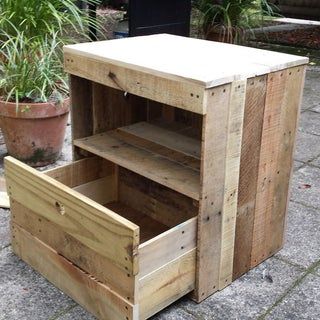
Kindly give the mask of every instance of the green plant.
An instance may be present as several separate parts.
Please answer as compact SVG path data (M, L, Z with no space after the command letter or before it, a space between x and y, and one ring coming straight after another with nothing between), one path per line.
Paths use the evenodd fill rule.
M1 75L0 84L1 96L5 96L7 101L26 102L45 102L49 100L62 100L68 93L68 87L62 65L61 61L62 57L61 44L56 34L51 37L46 36L42 39L38 37L32 38L27 38L22 32L18 36L10 38L1 44L1 50L0 71Z
M97 24L89 18L87 11L79 9L73 0L0 0L0 97L8 101L25 102L45 102L58 99L67 94L68 88L65 74L63 72L62 46L82 39L87 39L88 26ZM98 0L89 0L90 3L96 3Z
M243 42L246 32L251 30L252 26L256 26L262 23L265 15L269 16L273 14L273 8L268 4L267 0L215 0L217 1L209 0L198 0L194 2L194 7L202 13L201 23L200 21L202 31L206 37L214 28L218 28L223 42L239 43Z

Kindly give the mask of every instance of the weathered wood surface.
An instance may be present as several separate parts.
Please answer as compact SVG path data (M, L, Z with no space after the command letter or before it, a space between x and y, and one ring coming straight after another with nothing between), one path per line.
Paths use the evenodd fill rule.
M56 286L100 319L108 319L121 320L126 319L135 320L139 319L137 306L131 303L117 294L108 287L87 273L80 269L55 251L46 244L18 226L12 223L12 246L15 253L23 260L30 265Z
M246 98L244 116L240 171L237 214L235 240L235 244L233 272L233 278L236 279L250 269L251 254L253 230L253 226L255 213L255 204L260 153L260 148L262 129L265 101L266 91L266 80L267 76L262 76L249 79L247 83Z

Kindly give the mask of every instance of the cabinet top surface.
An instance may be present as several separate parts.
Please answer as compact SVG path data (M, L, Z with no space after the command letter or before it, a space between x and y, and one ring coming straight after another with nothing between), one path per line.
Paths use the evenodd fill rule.
M253 48L197 39L165 34L128 38L71 45L64 47L64 52L70 55L78 55L119 66L151 74L165 78L186 82L196 83L208 88L238 80L269 73L291 67L308 63L308 58Z

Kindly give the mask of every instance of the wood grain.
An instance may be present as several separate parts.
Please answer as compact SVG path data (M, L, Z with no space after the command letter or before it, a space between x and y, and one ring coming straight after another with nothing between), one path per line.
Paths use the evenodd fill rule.
M133 305L114 292L108 287L67 260L47 245L18 226L12 223L12 229L13 239L12 246L15 253L23 260L29 264L52 283L100 319L110 319L121 320L125 319L138 320L137 307Z
M247 84L245 109L244 116L243 133L241 151L240 173L238 193L238 204L236 225L235 244L233 272L233 280L239 277L250 269L251 254L254 218L255 212L255 201L257 188L258 170L260 151L260 146L262 130L266 91L266 82L267 76L262 76L248 79Z
M65 232L72 236L96 252L113 261L116 265L134 275L138 273L138 260L137 253L139 241L139 227L122 217L75 191L47 176L11 157L6 157L5 162L6 178L10 197L20 203L23 203L25 207L44 217L58 226ZM108 245L113 242L112 246Z

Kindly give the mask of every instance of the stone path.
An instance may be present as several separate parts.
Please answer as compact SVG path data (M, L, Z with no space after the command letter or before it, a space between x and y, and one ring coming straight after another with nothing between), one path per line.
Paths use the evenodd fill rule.
M221 319L225 320L234 319L284 319L297 320L306 319L315 320L320 319L320 74L319 69L310 68L307 73L298 138L290 205L289 210L287 238L284 249L274 256L234 282L224 290L212 296L199 305L185 298L182 299L154 317L153 320L198 320ZM11 250L9 236L9 210L0 210L0 320L91 320L95 319L71 299L53 286L13 254ZM63 155L57 165L63 164L71 160L70 145L70 125L69 128ZM2 159L5 154L5 150L0 150Z

